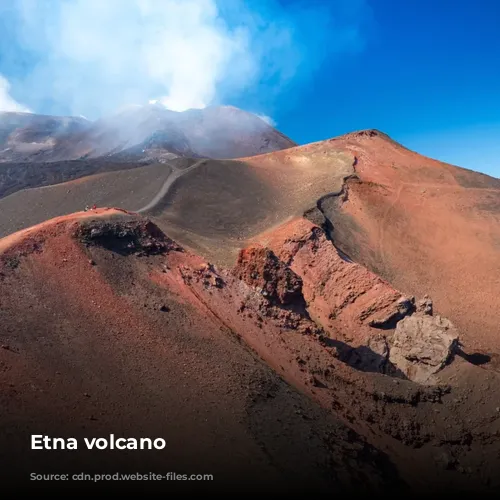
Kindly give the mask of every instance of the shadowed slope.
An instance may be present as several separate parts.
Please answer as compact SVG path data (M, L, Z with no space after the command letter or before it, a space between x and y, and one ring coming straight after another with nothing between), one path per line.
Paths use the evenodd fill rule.
M18 191L0 200L0 237L5 236L15 231L32 226L48 219L82 210L88 205L124 207L133 210L137 210L149 202L157 193L172 171L172 167L165 164L156 164L125 170L113 172L106 172L55 185Z
M47 163L38 162L12 163L0 163L0 200L9 195L25 189L50 186L73 180L75 180L92 175L115 171L129 170L149 164L151 162L141 163L132 163L109 161L98 160L87 160L59 161Z

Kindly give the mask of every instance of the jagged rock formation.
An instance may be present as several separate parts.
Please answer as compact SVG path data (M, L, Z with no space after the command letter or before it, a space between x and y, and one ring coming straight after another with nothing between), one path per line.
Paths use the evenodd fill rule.
M302 288L309 313L328 333L332 337L355 346L365 345L374 333L374 325L393 329L397 320L412 312L414 308L414 302L382 279L358 264L350 261L343 256L328 239L323 230L305 219L296 219L275 231L271 237L266 235L265 239L267 244L286 265L300 277L303 283Z
M284 305L299 301L303 301L302 288L302 279L281 261L277 257L271 250L264 248L259 248L251 247L241 251L234 271L236 276L251 286L257 287L266 298L273 303L277 302Z

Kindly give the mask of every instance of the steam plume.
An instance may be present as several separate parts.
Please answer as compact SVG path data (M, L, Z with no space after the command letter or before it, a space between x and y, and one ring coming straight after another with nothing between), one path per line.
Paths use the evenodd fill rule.
M10 84L6 78L0 75L0 111L15 112L30 112L30 110L21 104L16 101L10 94Z
M277 93L291 80L299 81L312 75L328 52L336 52L357 47L361 41L356 14L366 8L364 0L334 0L321 4L296 0L285 7L277 0L255 0L248 2L235 0L11 0L11 8L3 11L15 39L9 46L18 47L35 62L30 71L17 78L16 92L28 106L38 112L81 115L94 119L131 104L145 104L154 99L175 111L227 103L249 93L249 104L257 113L269 115ZM12 105L3 82L1 107ZM263 91L251 93L259 84Z

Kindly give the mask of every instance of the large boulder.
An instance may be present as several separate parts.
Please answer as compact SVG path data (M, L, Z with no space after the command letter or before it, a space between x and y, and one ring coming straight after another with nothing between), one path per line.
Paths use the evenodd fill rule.
M411 380L419 383L430 384L435 383L435 374L441 370L452 358L458 348L459 342L458 332L454 326L449 320L438 315L432 316L423 311L404 318L398 322L391 344L389 361Z

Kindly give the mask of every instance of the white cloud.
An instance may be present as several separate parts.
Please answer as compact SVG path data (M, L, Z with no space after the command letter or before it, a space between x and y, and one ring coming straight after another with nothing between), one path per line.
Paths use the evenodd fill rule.
M10 94L10 89L11 87L9 82L4 76L0 75L0 111L9 112L31 112L28 108L17 102Z

